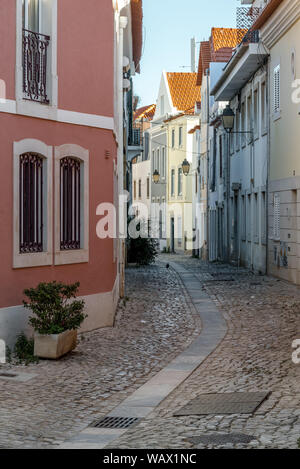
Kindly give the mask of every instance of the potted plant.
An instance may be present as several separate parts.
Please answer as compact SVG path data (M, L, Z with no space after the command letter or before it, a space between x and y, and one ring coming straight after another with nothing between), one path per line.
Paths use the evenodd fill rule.
M35 288L28 289L24 290L24 294L29 298L30 302L24 301L23 303L25 307L31 309L34 315L29 318L29 322L35 331L34 338L34 355L43 358L57 359L75 348L77 341L77 330L87 316L83 313L84 305L84 300L72 300L78 291L79 283L68 285L55 281L47 283L41 283Z

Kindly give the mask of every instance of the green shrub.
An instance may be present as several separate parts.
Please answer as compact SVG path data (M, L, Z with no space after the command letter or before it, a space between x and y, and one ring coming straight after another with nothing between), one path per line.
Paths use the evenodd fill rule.
M130 263L136 263L141 266L148 265L154 263L157 256L158 252L157 253L158 245L157 240L149 237L141 237L133 238L129 235L127 239L127 261ZM141 220L137 222L136 229L145 235L147 232L147 225L145 221ZM131 219L127 220L130 224Z
M26 335L22 332L17 336L17 340L14 349L13 353L13 357L18 360L19 363L25 363L26 366L30 363L36 363L39 361L38 357L34 356L34 339L32 338L27 339ZM12 358L10 354L10 363L12 360Z
M83 311L85 302L82 300L77 300L71 301L72 298L76 298L76 294L80 285L78 282L74 284L68 285L56 281L48 283L40 283L36 288L26 289L23 293L29 298L29 302L24 301L24 306L32 311L34 315L29 318L29 322L34 329L41 334L58 334L68 330L73 330L78 329L86 317Z

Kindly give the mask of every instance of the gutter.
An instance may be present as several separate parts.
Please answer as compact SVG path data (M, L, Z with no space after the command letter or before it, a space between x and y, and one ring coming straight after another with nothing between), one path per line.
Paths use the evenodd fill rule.
M266 22L269 18L283 1L284 0L271 0L268 4L264 9L253 25L252 28L253 30L257 30L261 28Z

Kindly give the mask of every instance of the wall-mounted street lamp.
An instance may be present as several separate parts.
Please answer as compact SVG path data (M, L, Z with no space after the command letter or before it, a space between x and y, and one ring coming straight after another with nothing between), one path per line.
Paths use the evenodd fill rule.
M234 127L234 123L235 115L233 111L230 106L231 105L227 105L223 112L222 118L222 122L224 129L227 133L231 133Z
M182 170L184 175L187 176L189 174L190 170L190 164L186 158L185 158L183 162L182 163Z
M231 108L229 104L228 104L224 110L222 116L222 121L223 127L226 132L226 133L245 134L251 134L253 137L253 132L252 130L248 131L233 131L234 125L235 114L233 110Z
M155 170L152 177L154 184L158 184L160 180L160 175L158 171L159 170Z

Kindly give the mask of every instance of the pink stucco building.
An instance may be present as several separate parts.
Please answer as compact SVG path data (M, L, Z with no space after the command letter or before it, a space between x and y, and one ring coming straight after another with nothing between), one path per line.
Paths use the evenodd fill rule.
M138 68L141 48L141 1L87 0L0 0L0 211L1 217L0 240L1 251L0 274L0 339L12 344L17 332L27 329L27 313L22 306L24 288L35 286L42 281L80 282L80 294L85 300L88 317L82 328L86 330L113 324L115 308L119 295L120 274L123 263L121 242L110 239L99 239L96 234L97 215L96 208L101 202L115 202L116 194L122 189L123 177L123 66L129 62L132 73Z

